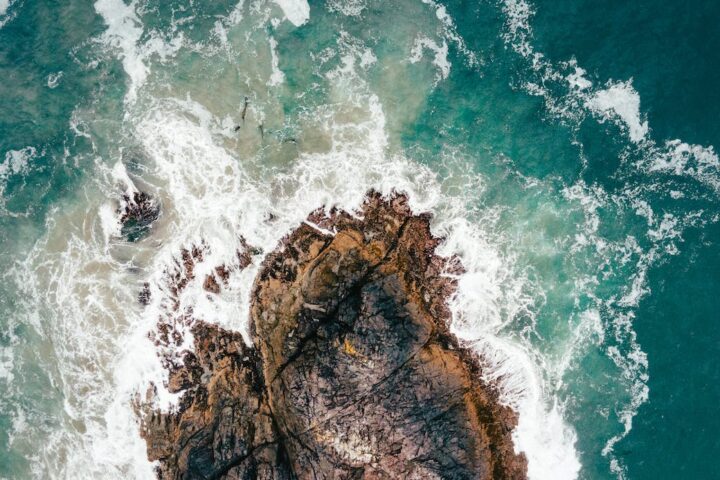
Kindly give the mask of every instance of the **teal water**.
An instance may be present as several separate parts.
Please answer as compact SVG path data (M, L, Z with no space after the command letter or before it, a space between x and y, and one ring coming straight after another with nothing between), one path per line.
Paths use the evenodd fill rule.
M718 328L720 183L718 95L720 76L720 6L707 2L478 1L374 1L370 0L197 2L111 0L52 2L0 0L0 268L0 478L153 478L130 404L134 395L164 378L148 335L163 307L163 278L182 248L203 242L209 252L203 269L231 260L242 236L266 251L318 205L357 206L367 188L408 191L416 209L433 211L435 232L446 237L443 253L460 255L467 268L453 305L453 330L484 354L486 380L498 382L505 400L521 413L514 444L528 456L530 479L613 479L718 478L713 458L720 450L720 422L714 412L720 393L720 332ZM189 285L181 304L203 318L244 332L254 267L231 278L230 288L217 298L206 297L200 285ZM123 193L139 187L160 199L162 215L147 237L134 244L121 239L116 211ZM150 282L153 302L144 309L135 298L143 282Z

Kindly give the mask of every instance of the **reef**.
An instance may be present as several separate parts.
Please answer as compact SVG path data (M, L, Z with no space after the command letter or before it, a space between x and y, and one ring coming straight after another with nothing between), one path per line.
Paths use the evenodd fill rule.
M385 197L370 191L360 211L317 210L264 259L254 285L250 318L253 347L245 344L240 334L185 317L180 323L189 327L194 339L194 350L164 360L169 371L168 390L182 394L178 407L167 413L152 408L154 385L136 405L150 460L157 461L158 479L526 479L526 458L515 453L511 435L517 419L514 411L501 403L495 386L483 382L480 363L475 353L461 344L449 331L450 313L448 304L463 268L457 258L444 258L434 253L440 241L430 233L430 214L413 214L404 195ZM174 280L184 285L202 254L188 251ZM156 342L160 347L182 343L175 323L164 323ZM209 296L222 290L224 266L203 283Z

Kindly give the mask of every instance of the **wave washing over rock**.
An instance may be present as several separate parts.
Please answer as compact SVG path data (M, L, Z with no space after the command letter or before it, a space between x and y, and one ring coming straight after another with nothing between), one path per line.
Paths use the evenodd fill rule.
M447 300L454 292L462 267L457 259L440 257L434 253L440 241L429 232L430 214L412 214L404 194L385 197L370 191L360 212L317 210L264 259L252 293L251 321L254 346L246 346L241 335L177 312L177 304L168 303L168 315L160 319L154 340L169 372L168 390L182 394L177 408L167 413L153 408L154 386L136 404L149 458L157 463L158 478L288 479L293 478L526 479L526 458L515 453L511 433L518 420L514 411L500 403L495 387L482 383L478 359L450 333ZM179 293L194 275L194 265L203 258L203 245L183 252L181 265L167 276ZM221 291L229 270L223 264L204 280L208 296ZM249 245L233 269L248 266ZM183 353L174 355L173 345Z

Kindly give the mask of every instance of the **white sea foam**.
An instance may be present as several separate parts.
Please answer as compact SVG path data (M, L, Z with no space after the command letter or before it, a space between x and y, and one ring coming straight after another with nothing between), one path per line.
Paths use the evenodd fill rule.
M440 23L440 32L447 41L453 43L458 50L463 56L470 67L476 68L481 64L478 59L476 53L468 48L463 38L458 33L454 20L447 11L446 7L440 3L433 0L423 0L421 1L435 9L435 14Z
M677 255L684 229L704 224L706 216L701 212L685 212L682 216L652 212L644 198L648 191L645 185L630 184L623 192L610 196L597 187L589 187L581 183L568 188L564 192L567 199L579 201L586 214L584 229L576 235L571 250L574 254L583 251L606 269L613 266L618 272L605 271L604 276L623 275L621 287L616 295L606 299L598 298L594 288L605 278L590 276L577 280L577 295L588 295L602 312L601 322L605 339L611 331L616 345L605 346L603 350L617 367L628 398L621 403L619 415L622 431L609 437L602 452L608 458L611 471L621 478L625 475L623 463L613 450L614 446L630 432L633 418L648 397L647 359L636 339L632 324L635 309L643 297L650 293L647 277L650 270L668 255ZM720 188L720 170L715 149L673 140L659 147L650 137L650 128L641 110L640 96L630 81L608 82L603 86L595 88L586 71L573 59L555 64L534 49L532 42L533 33L530 21L535 8L526 0L505 0L502 5L506 20L504 39L508 46L527 61L529 75L523 86L530 94L543 97L548 111L577 129L589 113L602 122L611 121L621 126L633 144L628 150L638 152L643 159L631 164L646 176L666 174L692 178L718 192ZM631 235L617 241L608 241L599 234L600 218L596 210L602 205L633 210L647 220L646 238L636 238ZM573 346L562 363L561 371L573 363ZM686 192L670 191L670 198L683 198ZM630 274L625 270L625 266L632 266Z
M634 266L619 291L619 295L604 299L597 299L599 305L605 312L602 317L593 315L593 324L597 324L597 318L601 318L601 328L593 327L594 332L602 333L598 345L607 344L605 352L620 371L619 381L625 385L627 397L617 412L622 428L620 432L608 438L601 453L608 457L611 471L621 478L625 478L625 467L614 451L614 446L629 434L632 428L633 420L639 409L649 398L648 360L637 340L637 335L633 329L634 311L643 297L650 293L647 278L650 269L668 255L676 255L679 250L676 244L682 240L682 232L691 227L701 225L705 221L699 213L692 213L679 217L667 212L660 214L654 211L646 201L635 193L629 193L625 198L611 197L599 187L589 187L581 183L566 189L564 193L569 200L579 201L586 213L586 227L581 238L572 248L595 249L608 266L621 269L626 265ZM629 207L647 222L646 240L650 241L649 247L642 247L639 241L631 235L614 242L603 240L599 233L599 218L596 211L618 201L627 202ZM591 288L599 280L591 280L587 283ZM608 271L604 275L615 275Z
M528 460L528 474L530 479L575 479L581 466L575 449L576 435L563 419L561 407L544 386L542 369L547 367L540 356L526 345L501 333L515 318L532 315L534 299L525 291L527 280L512 268L513 259L501 254L498 245L494 245L486 231L469 222L460 214L440 223L438 231L448 238L441 248L442 253L460 255L467 272L459 278L458 293L453 302L453 331L461 338L474 344L484 362L483 379L499 386L502 393L502 400L519 412L519 423L513 435L516 450L525 454ZM479 222L486 225L492 222Z
M626 470L624 466L613 453L614 446L629 434L632 429L633 420L641 406L648 401L649 396L648 379L648 363L647 356L637 342L636 335L632 328L633 312L619 314L613 323L616 337L629 341L629 351L623 355L617 347L609 347L609 356L622 370L632 382L630 390L630 402L624 406L618 413L623 428L622 432L610 438L606 443L602 451L602 455L610 457L610 467L612 472L616 474L618 478L622 480L626 478Z
M134 183L129 176L124 164L120 161L117 161L110 171L110 178L113 182L119 194L99 207L98 214L103 232L105 233L106 242L109 242L112 237L119 237L121 234L121 223L120 212L124 210L128 201L132 201L133 196L138 190Z
M516 451L523 452L528 460L528 479L576 479L581 466L575 447L577 438L573 429L565 422L563 415L564 409L548 394L543 385L542 374L539 369L543 362L541 358L515 341L487 332L475 344L484 362L484 379L501 387L502 399L519 413L518 425L512 434Z
M310 7L307 0L273 0L282 10L286 18L293 24L298 27L301 26L309 20L310 16Z
M284 80L284 76L283 72L279 68L279 60L277 52L277 44L276 40L270 36L269 41L271 57L271 63L272 73L267 83L268 86L276 86L281 84Z
M504 0L502 8L506 18L506 31L503 35L506 42L518 53L527 58L533 55L533 49L530 43L532 33L530 25L530 19L534 12L530 4L524 0Z
M507 0L502 4L506 19L506 31L504 35L505 41L519 54L528 59L533 70L542 76L543 83L564 80L571 88L564 99L559 100L566 105L557 107L558 100L546 89L535 82L529 82L526 87L530 93L545 97L549 107L556 114L563 117L577 117L577 113L573 110L582 105L599 117L601 121L619 120L627 129L630 140L636 144L645 140L649 129L647 121L642 119L639 93L632 87L632 79L622 82L608 82L604 88L592 91L592 83L586 76L586 71L578 65L574 59L566 63L574 70L566 75L561 74L558 68L548 61L542 53L535 51L532 45L532 31L530 19L534 13L533 6L524 0Z
M438 74L436 79L436 83L447 78L450 72L451 64L448 59L448 44L444 40L440 45L428 37L421 35L416 38L414 42L411 50L409 59L410 63L418 63L423 57L424 50L428 49L434 53L433 63L438 69Z
M97 0L94 5L96 10L103 18L108 27L104 34L107 43L121 51L121 57L124 69L131 79L131 85L126 96L133 101L137 90L145 80L148 74L148 69L138 54L138 43L143 32L142 24L135 11L137 1L127 4L120 0Z
M676 139L665 142L665 149L655 151L650 156L649 172L665 172L680 176L688 176L712 188L715 192L720 194L720 159L712 146L708 147L697 145L691 145Z
M42 441L44 451L28 454L32 462L33 475L39 478L115 478L119 477L152 478L152 472L141 441L138 437L132 412L127 406L131 393L120 389L111 381L113 367L128 338L127 331L142 331L133 308L132 276L128 277L125 264L109 254L104 235L95 220L95 206L88 209L72 208L54 212L49 220L47 236L35 245L25 259L15 267L14 272L23 297L36 305L32 308L40 312L44 322L36 327L45 340L53 344L50 375L56 376L55 386L64 399L64 413L56 420L60 427L47 438L42 431L26 431L24 435L29 444ZM116 426L107 420L114 403L124 405ZM141 359L148 369L155 364L157 373L162 372L156 359ZM87 197L98 200L96 193Z
M107 27L102 37L107 46L118 50L123 67L130 80L130 84L125 99L130 102L136 99L138 89L144 84L150 72L147 63L151 56L155 55L163 61L174 56L183 44L183 34L173 37L170 41L166 41L153 33L145 43L140 43L144 30L142 22L136 11L138 7L138 0L134 0L128 4L120 0L97 0L94 5L96 12L101 15Z
M571 87L578 90L586 90L592 87L592 82L586 78L586 71L579 66L575 66L575 70L567 76L567 80Z
M5 159L0 165L0 180L6 180L11 175L16 174L20 174L27 171L28 167L28 162L37 155L37 150L32 145L19 150L8 150L5 154Z
M48 88L52 89L56 88L59 84L63 76L63 72L61 70L60 72L49 74L47 78L47 84Z
M647 121L642 121L640 111L640 98L638 93L632 86L632 80L626 82L610 83L605 89L597 91L587 101L588 107L603 118L609 120L616 116L624 122L628 129L631 141L638 143L645 139L648 131L648 125Z
M587 78L587 72L573 59L555 66L540 52L535 51L532 44L532 29L530 20L534 13L533 6L525 0L504 0L503 9L506 19L506 27L503 36L506 42L514 51L527 59L531 67L540 77L539 81L526 81L525 88L529 93L544 97L549 110L560 118L573 120L578 123L584 118L584 110L588 110L602 121L616 121L625 128L631 141L644 150L647 161L639 164L649 172L667 172L690 177L720 192L720 167L713 146L690 145L678 139L665 141L663 146L658 146L649 137L650 127L642 112L640 95L632 85L632 79L625 81L607 82L604 88L592 89L593 82ZM558 81L564 82L571 87L560 99L543 85ZM571 72L564 74L560 72L564 68L572 68Z
M0 347L0 380L3 380L8 383L12 382L13 378L13 370L14 362L13 347Z
M12 12L8 14L8 11L14 2L11 0L0 0L0 28L2 28L5 24L11 20L14 16Z
M7 214L12 214L5 209L5 204L6 198L5 194L8 182L12 177L25 175L29 170L30 166L30 161L38 155L36 148L32 146L28 146L18 150L9 150L5 152L5 157L0 166L0 213Z
M338 11L347 16L358 17L360 16L367 5L367 0L328 0L327 4L329 11Z

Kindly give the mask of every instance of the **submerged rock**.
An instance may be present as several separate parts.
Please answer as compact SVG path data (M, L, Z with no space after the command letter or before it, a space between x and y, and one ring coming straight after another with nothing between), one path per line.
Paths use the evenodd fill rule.
M500 404L494 386L483 384L478 359L449 332L447 300L455 290L454 276L463 270L457 260L441 258L434 253L439 241L430 234L428 215L413 215L402 194L386 199L372 192L357 215L335 210L326 215L319 210L293 232L265 260L254 286L251 313L254 348L243 345L241 336L197 321L194 325L195 352L186 352L183 363L170 365L169 389L185 392L176 412L162 413L145 408L141 425L150 460L159 460L159 478L442 479L519 479L527 477L525 457L515 454L510 434L516 423L514 411Z

